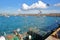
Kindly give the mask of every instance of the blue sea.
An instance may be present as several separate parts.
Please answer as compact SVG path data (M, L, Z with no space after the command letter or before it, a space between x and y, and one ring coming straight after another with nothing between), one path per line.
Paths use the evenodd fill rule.
M58 27L58 25L56 24L60 23L60 17L47 16L9 16L11 17L0 16L0 32L1 36L5 31L7 34L12 33L12 31L18 29L18 27L21 31L21 33L26 32L28 31L30 27L35 28L35 27L40 29L40 31L42 31L47 32L52 30L53 29Z

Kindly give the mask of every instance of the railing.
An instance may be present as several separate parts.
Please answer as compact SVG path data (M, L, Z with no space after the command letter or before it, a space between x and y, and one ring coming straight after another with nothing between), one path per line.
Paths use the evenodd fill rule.
M57 30L60 26L60 24L58 22L54 24L50 26L49 25L50 28L51 30L47 32L47 33L43 38L45 39L54 32L56 31L56 28ZM55 27L53 28L51 28L51 27Z

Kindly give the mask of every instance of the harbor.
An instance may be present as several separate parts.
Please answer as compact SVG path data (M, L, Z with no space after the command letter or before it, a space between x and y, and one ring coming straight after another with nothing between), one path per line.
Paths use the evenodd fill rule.
M60 40L60 0L0 0L0 40Z

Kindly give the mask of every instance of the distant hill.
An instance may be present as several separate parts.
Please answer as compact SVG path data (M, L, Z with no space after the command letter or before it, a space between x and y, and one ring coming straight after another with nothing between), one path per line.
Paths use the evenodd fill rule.
M19 16L60 16L60 13L50 13L48 14L19 14Z
M60 16L60 13L50 13L48 14L0 14L0 16Z

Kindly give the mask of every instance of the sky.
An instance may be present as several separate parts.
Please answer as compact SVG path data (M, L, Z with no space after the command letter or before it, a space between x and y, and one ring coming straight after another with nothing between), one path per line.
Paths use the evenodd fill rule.
M60 13L60 0L0 0L0 13L4 13L15 14L22 13L23 14L27 13L27 14L31 13L29 14L35 14L40 12L38 11L42 11L42 13Z

